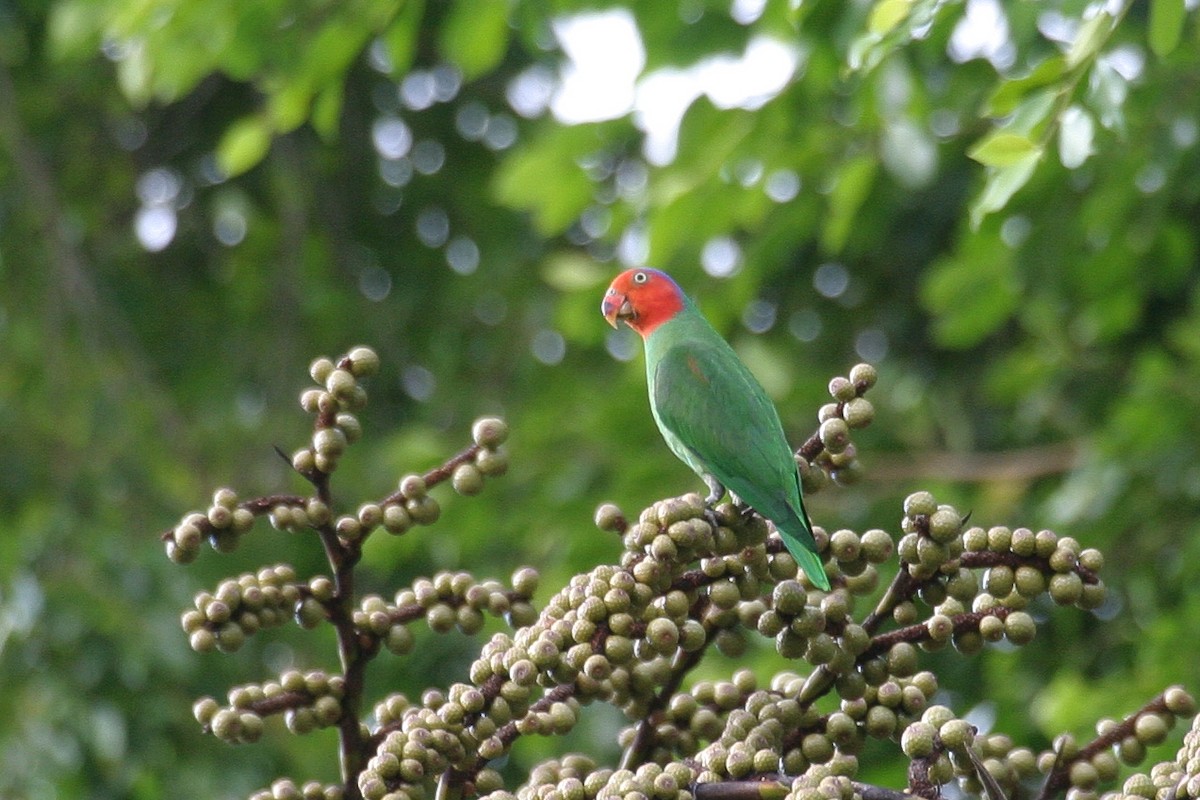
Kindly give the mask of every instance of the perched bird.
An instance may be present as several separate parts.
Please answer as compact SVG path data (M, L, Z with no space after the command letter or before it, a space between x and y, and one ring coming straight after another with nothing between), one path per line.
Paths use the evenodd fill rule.
M787 548L812 583L822 589L830 589L802 500L799 472L777 412L760 384L669 275L657 269L641 268L624 271L613 280L604 297L601 312L614 329L622 319L644 339L650 408L662 435L672 452L703 479L710 491L705 501L710 508L726 491L774 523Z

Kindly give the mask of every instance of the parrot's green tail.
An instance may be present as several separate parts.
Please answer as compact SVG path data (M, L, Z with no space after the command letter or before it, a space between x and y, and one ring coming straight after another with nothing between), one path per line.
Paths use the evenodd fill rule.
M826 574L821 560L817 554L807 547L794 535L777 527L781 537L789 552L800 566L805 574L812 583L822 590L829 591L831 587L830 582Z
M829 579L825 572L821 561L817 555L802 549L797 553L793 554L809 580L822 590L829 591L831 587Z

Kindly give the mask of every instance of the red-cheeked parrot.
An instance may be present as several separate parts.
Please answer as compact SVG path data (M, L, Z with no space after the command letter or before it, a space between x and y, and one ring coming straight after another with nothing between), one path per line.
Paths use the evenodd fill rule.
M656 269L638 268L622 272L609 286L602 303L602 314L614 328L622 319L644 339L650 408L661 433L672 452L703 479L710 491L704 502L710 507L729 490L735 497L774 523L786 546L811 582L825 591L830 588L802 499L798 468L776 410L760 384L669 275Z

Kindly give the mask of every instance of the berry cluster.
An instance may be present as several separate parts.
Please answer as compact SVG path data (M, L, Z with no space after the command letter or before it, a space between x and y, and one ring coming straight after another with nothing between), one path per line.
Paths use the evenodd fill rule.
M280 778L272 783L270 787L250 795L250 800L342 800L345 796L344 786L329 784L324 785L316 781L310 781L298 786L292 779Z
M834 402L823 405L818 412L819 430L799 450L796 455L805 492L812 493L818 491L831 479L841 485L849 485L855 482L861 474L856 448L851 439L851 431L865 428L873 421L875 412L872 403L863 396L877 381L877 371L871 364L858 364L851 369L847 377L838 376L829 381L829 392Z
M300 400L303 409L317 418L315 424L310 446L299 449L292 456L293 467L301 474L311 474L316 471L328 474L333 472L347 447L361 438L362 428L355 414L366 406L367 393L358 380L376 373L380 363L378 355L368 347L355 347L336 363L325 356L314 360L310 366L310 375L319 388L310 388L302 393Z
M224 580L211 592L201 592L181 620L195 650L233 652L256 632L293 618L303 627L334 626L343 673L289 670L274 680L231 689L226 706L206 696L193 709L203 728L227 742L253 742L261 736L266 716L281 715L294 734L337 727L344 782L335 786L279 780L253 797L257 800L415 800L480 797L490 800L893 800L914 795L936 800L949 782L969 793L1008 796L1042 776L1041 800L1066 792L1072 800L1098 800L1098 786L1116 779L1119 762L1140 763L1148 746L1161 742L1175 718L1197 712L1192 697L1176 686L1124 720L1102 720L1095 739L1082 745L1064 734L1048 752L1036 753L998 732L979 732L944 703L936 674L922 667L923 652L952 647L967 656L993 642L1028 643L1037 631L1028 607L1044 595L1058 605L1093 610L1105 600L1101 554L1048 530L970 526L959 511L920 491L906 498L898 538L882 529L813 531L832 589L822 592L807 580L768 521L729 502L708 510L699 494L661 500L630 521L613 503L597 508L595 525L622 538L621 559L576 576L538 611L531 602L540 578L530 567L516 570L510 587L457 570L417 579L392 595L356 593L354 574L364 540L379 528L394 535L437 521L441 508L429 491L443 481L467 496L507 468L506 424L492 417L475 422L472 445L426 473L404 475L394 493L338 515L329 480L347 446L362 434L354 413L367 401L358 379L378 370L378 358L365 347L337 359L315 360L302 405L316 417L312 439L291 461L315 489L311 495L278 495L242 500L230 489L218 489L207 511L190 513L162 537L173 561L191 562L205 538L220 552L231 550L261 515L282 531L315 534L329 559L330 573L302 579L286 564ZM509 623L485 642L464 680L427 690L416 700L395 692L376 702L370 724L362 714L366 663L385 649L399 656L412 652L419 620L436 633L480 634L489 616ZM854 480L858 469L851 432L870 424L875 411L864 395L877 381L873 367L860 365L829 383L833 402L821 407L818 431L795 453L807 491ZM541 763L512 791L496 768L522 736L564 735L576 726L584 704L613 704L630 722L618 735L624 758L612 769L575 754ZM1166 792L1194 798L1200 736L1194 728L1176 762L1134 777L1105 800L1160 800ZM687 681L710 649L737 658L760 635L797 666L761 686L747 669L722 680ZM859 783L860 758L871 743L889 742L910 761L904 792Z
M1137 773L1127 779L1120 792L1106 794L1103 800L1153 800L1164 797L1194 800L1200 796L1200 718L1195 716L1174 762L1166 761L1156 764L1149 774ZM1148 714L1135 720L1133 735L1142 747L1161 742L1173 721L1173 717L1165 716L1161 713ZM1187 716L1196 714L1196 705L1193 699L1179 687L1171 687L1161 697L1165 710L1176 716ZM1144 719L1155 720L1148 724L1139 724Z
M257 573L245 573L234 579L223 580L213 592L201 591L194 599L194 607L181 614L181 624L192 648L198 652L208 652L216 649L227 653L239 650L248 637L262 629L280 625L291 617L302 597L302 590L296 583L296 572L286 563L260 569Z
M261 737L264 716L283 713L287 728L294 734L304 734L336 724L342 718L342 700L345 690L345 678L340 675L331 675L319 670L307 671L289 670L282 673L277 681L235 687L228 692L228 705L223 707L212 697L201 697L193 705L193 714L205 730L230 743L250 743Z

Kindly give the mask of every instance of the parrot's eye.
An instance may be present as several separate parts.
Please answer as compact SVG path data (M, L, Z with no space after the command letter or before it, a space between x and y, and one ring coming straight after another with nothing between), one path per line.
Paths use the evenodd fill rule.
M649 274L642 272L636 272L633 277L633 281L638 284L643 284L647 282L649 278Z

